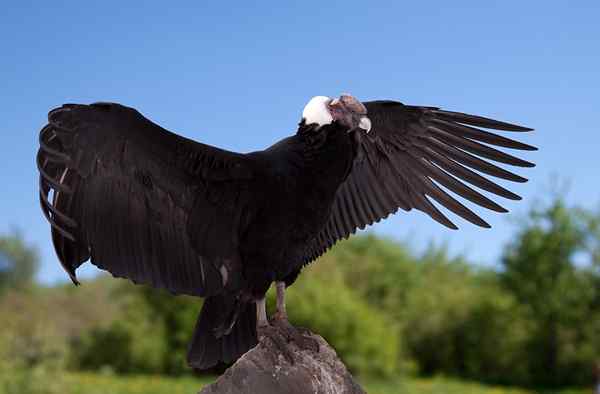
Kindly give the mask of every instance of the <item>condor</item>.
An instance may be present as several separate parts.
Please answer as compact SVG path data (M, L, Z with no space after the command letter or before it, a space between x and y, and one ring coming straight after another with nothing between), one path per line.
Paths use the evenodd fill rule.
M222 362L232 362L256 344L262 334L277 342L295 341L301 346L312 346L316 343L288 323L284 300L284 289L294 283L302 268L327 251L335 243L399 210L421 210L446 227L457 228L432 201L479 227L490 227L484 220L454 198L449 192L495 212L507 211L471 186L515 201L521 197L491 181L486 175L516 182L526 182L524 178L492 163L497 162L520 167L533 167L531 163L496 149L492 146L531 151L537 148L481 129L527 132L532 129L477 116L443 110L435 107L410 106L394 101L361 102L347 94L335 99L317 95L305 107L296 133L264 150L245 154L235 153L186 139L158 126L133 109L118 104L100 103L88 105L66 104L49 112L48 123L40 132L37 162L40 174L40 204L51 226L52 239L59 261L76 284L76 269L87 260L114 275L177 293L206 298L189 348L188 363L201 370ZM274 281L277 291L277 311L269 322L265 308L265 293Z

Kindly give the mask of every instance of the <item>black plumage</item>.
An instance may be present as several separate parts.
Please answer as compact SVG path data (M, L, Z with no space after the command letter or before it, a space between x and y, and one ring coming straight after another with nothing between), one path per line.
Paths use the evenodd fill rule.
M41 131L37 162L40 173L40 204L52 228L52 238L59 260L76 284L75 270L87 260L115 275L180 294L207 297L187 357L193 367L206 368L220 361L231 362L255 344L261 318L260 301L273 281L292 284L303 266L313 261L339 240L399 210L419 209L447 227L458 228L430 200L480 227L490 227L484 220L450 195L449 191L485 208L501 213L507 211L471 186L514 201L520 197L478 173L518 182L527 181L489 161L527 168L534 165L491 146L530 151L536 148L478 128L523 132L531 129L490 119L428 107L408 106L392 101L359 102L347 95L337 100L328 100L323 108L332 114L331 122L317 125L304 118L295 134L262 151L245 154L234 153L186 139L157 126L133 109L107 102L88 105L67 104L48 113L49 122ZM360 127L359 120L370 118L370 132Z

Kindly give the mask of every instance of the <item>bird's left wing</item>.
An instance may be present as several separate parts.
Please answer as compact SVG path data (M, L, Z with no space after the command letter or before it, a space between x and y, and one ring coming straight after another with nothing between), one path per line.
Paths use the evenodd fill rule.
M330 217L325 227L307 248L305 256L305 263L311 262L339 240L401 209L408 211L414 208L424 212L443 225L453 229L458 228L429 200L431 199L470 222L482 227L489 227L488 223L447 193L448 190L478 205L497 212L508 212L504 208L471 187L467 183L502 197L518 201L519 196L493 182L478 172L514 182L526 182L525 178L508 171L486 160L522 167L533 167L533 164L491 147L496 146L520 150L536 150L535 147L486 131L479 128L524 132L532 129L473 115L447 111L434 107L407 106L395 101L375 101L364 103L372 124L371 131L367 134L357 131L357 155L350 174L337 191Z
M49 112L49 122L40 133L40 147L37 158L40 175L40 201L42 209L52 226L52 237L57 254L64 268L76 283L75 269L87 260L117 276L184 294L206 296L220 292L227 283L231 284L239 273L235 270L237 238L240 231L248 180L253 174L245 155L227 151L192 141L170 132L151 122L134 109L111 103L99 103L90 105L66 105Z

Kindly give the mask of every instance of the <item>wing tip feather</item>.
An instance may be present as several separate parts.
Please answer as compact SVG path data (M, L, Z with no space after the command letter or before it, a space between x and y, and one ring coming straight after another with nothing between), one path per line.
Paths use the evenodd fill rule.
M434 110L431 110L432 113L449 118L456 122L470 124L493 129L517 132L530 132L535 130L533 128L497 120L491 118L459 112L438 109Z

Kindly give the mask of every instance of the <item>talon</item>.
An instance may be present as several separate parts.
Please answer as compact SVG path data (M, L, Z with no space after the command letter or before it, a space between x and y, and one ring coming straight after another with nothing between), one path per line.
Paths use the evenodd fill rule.
M302 335L307 336L312 336L312 331L307 328L303 327L296 327L296 330L300 332Z
M319 342L315 339L306 335L302 334L300 337L301 344L299 344L299 347L304 350L308 350L317 353L320 351L320 347Z
M307 328L295 328L285 317L274 315L271 320L271 324L279 330L287 340L287 342L293 342L300 350L307 350L315 352L319 352L319 344L317 340L312 337L312 333Z
M319 344L317 340L312 337L312 332L305 328L295 328L288 320L285 304L285 283L280 281L276 283L276 291L277 311L271 316L271 324L276 327L284 334L288 342L292 342L301 350L307 350L315 352L319 352Z
M264 298L256 300L257 310L257 334L261 344L267 338L279 352L291 365L295 365L294 353L296 348L300 350L307 350L315 353L319 352L319 342L312 335L311 331L305 328L295 328L288 320L284 299L285 287L284 282L276 282L277 296L277 311L272 315L270 319L267 318L265 300ZM290 343L294 344L295 348L290 347Z
M292 366L295 362L292 351L289 349L288 344L289 341L286 334L277 327L268 325L266 326L262 326L258 328L258 334L261 342L263 338L268 338L282 355Z

